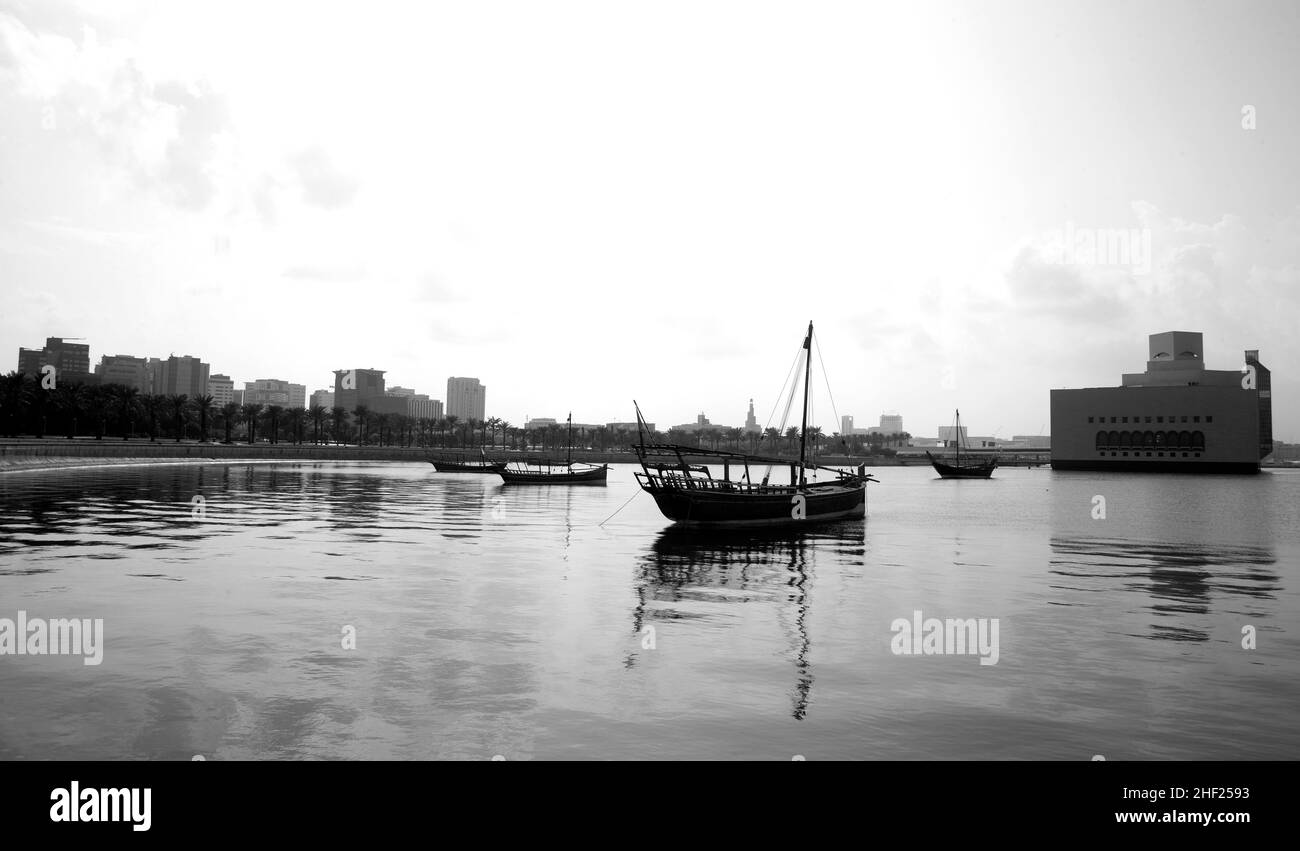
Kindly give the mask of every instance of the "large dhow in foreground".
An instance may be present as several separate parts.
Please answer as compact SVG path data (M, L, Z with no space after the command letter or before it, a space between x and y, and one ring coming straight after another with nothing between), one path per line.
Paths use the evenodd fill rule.
M572 460L572 413L568 419L568 454L564 462L550 460L518 462L504 466L497 471L505 484L603 485L607 482L608 464L594 465L580 462L576 465Z
M813 332L811 321L800 353L804 361L803 406L799 461L796 465L789 460L721 451L706 452L701 449L673 444L645 444L645 422L637 405L636 410L640 439L636 449L642 471L635 474L639 485L654 498L663 515L679 525L691 527L795 527L822 522L865 518L866 509L866 484L877 480L865 473L865 464L850 472L807 462L808 411ZM707 466L689 463L691 458L715 458L722 467L722 479L715 479ZM790 485L769 483L773 467L789 465ZM808 470L829 472L835 477L827 481L808 481ZM754 481L752 467L767 467L761 479ZM790 391L792 398L798 384L797 379Z

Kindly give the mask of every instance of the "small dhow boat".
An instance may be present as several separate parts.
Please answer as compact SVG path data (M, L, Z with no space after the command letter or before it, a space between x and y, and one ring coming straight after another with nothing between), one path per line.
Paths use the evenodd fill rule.
M937 473L943 478L979 478L988 479L997 465L996 457L989 457L985 459L972 459L969 454L965 463L961 457L962 432L959 409L956 413L954 432L955 436L956 456L952 463L937 459L928 450L926 454Z
M497 473L506 467L506 462L495 462L488 460L485 454L481 452L481 461L467 461L462 458L449 459L445 458L434 458L429 460L438 472L449 473L464 473L487 474Z
M654 498L664 516L680 525L690 527L797 527L820 522L864 518L866 511L866 484L877 480L866 473L864 464L850 471L807 463L808 410L813 331L810 321L800 356L804 359L803 408L799 460L772 458L670 444L645 444L645 420L635 401L640 443L635 448L643 471L635 474L638 484ZM716 458L722 466L722 479L715 479L708 467L690 463L690 458ZM789 466L790 485L770 483L770 474L774 466ZM836 478L826 481L808 481L808 470L831 472ZM751 466L766 466L763 476L757 482L751 475ZM790 388L787 413L798 385L797 378Z
M602 485L606 483L608 471L608 464L596 465L583 463L573 464L572 459L572 417L571 412L568 418L569 429L568 452L565 462L551 461L530 461L504 465L496 472L502 477L504 484L556 484L579 485Z

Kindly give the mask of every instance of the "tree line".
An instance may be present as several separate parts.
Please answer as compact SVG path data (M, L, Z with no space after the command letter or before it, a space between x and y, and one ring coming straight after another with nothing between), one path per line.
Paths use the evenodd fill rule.
M313 405L309 407L228 403L217 407L211 395L149 394L124 384L58 383L48 389L33 377L14 371L0 377L0 432L8 437L115 438L235 443L324 443L411 447L470 448L556 451L569 448L568 425L550 424L530 429L515 426L502 418L462 419L454 415L435 418L373 412L363 404L350 409ZM715 450L790 455L798 454L799 430L769 428L760 434L739 428L716 427L691 431L677 428L645 434L647 442L664 441ZM808 438L813 451L853 454L879 453L911 439L907 433L840 436L823 434L820 427L811 427ZM639 439L636 429L602 427L573 429L573 448L603 451L626 449Z

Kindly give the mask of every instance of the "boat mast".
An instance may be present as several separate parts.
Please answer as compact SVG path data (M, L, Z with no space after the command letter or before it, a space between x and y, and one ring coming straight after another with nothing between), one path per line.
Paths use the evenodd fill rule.
M813 331L813 324L810 320L807 335L803 344L806 362L801 436L800 441L800 464L799 485L802 489L806 482L805 464L809 389L810 389L811 355L811 343Z
M572 415L569 411L568 420L568 450L567 461L568 467L572 465L571 457L572 453Z
M957 409L955 418L956 458L956 464L960 467L961 430L960 419L960 414L959 409Z

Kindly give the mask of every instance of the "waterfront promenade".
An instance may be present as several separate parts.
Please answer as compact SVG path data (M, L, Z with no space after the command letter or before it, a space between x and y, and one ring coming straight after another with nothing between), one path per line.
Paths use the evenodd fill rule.
M335 445L329 444L257 443L253 444L186 441L163 441L79 438L72 440L61 438L21 438L0 440L0 471L26 469L147 463L206 462L299 462L324 461L422 462L434 457L462 457L472 460L479 458L479 450L458 448ZM591 463L636 463L636 456L630 449L621 451L600 451L574 449L573 460ZM490 457L514 461L540 460L557 456L556 452L505 450L495 448L486 450ZM871 467L927 465L925 456L866 456L866 463ZM1048 452L1037 453L1018 453L1018 458L1000 458L999 463L1005 467L1048 463ZM817 459L819 463L831 466L857 465L865 458L824 455ZM701 463L708 460L707 455L689 456L691 462Z

